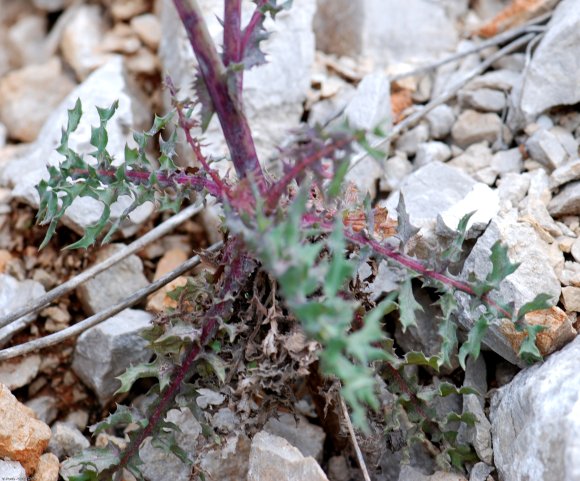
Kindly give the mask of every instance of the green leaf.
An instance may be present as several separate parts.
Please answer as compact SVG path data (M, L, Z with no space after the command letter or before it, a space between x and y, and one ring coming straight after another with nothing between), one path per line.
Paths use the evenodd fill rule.
M546 309L551 307L553 302L553 298L550 294L542 293L536 296L533 300L523 305L518 311L517 315L516 322L522 320L527 313L538 310Z
M212 370L216 375L221 383L224 383L226 378L226 364L220 357L213 353L206 352L198 356L199 360L203 360L210 366Z
M487 283L494 288L497 288L501 282L518 268L519 263L512 263L508 256L508 247L504 245L499 241L498 241L492 246L490 259L492 263L492 270L485 279Z
M426 357L423 352L418 352L412 351L405 354L404 361L406 365L410 365L427 366L433 369L438 372L439 370L439 363L440 361L438 356Z
M423 312L423 308L414 298L411 278L409 277L399 286L399 292L398 299L400 314L400 320L402 327L404 333L409 326L416 326L416 320L415 311L419 311Z
M455 422L460 422L465 424L469 426L475 426L477 419L473 413L467 412L460 414L452 412L446 416L445 421L447 424Z
M415 236L419 231L420 229L415 227L411 224L409 216L406 210L406 208L403 194L401 192L399 199L397 210L398 217L397 218L398 223L397 232L397 237L400 241L400 246L402 247L407 244L409 240Z
M82 106L80 98L77 98L75 105L72 109L67 110L68 114L67 133L71 133L75 131L79 124L80 120L82 116Z
M342 226L337 224L328 240L328 244L331 250L331 257L324 285L325 294L329 297L334 297L344 285L347 280L351 277L354 270L353 262L345 258L345 245Z
M340 194L343 183L345 177L348 172L350 165L347 161L341 163L335 171L334 175L332 179L325 192L327 197L331 200L335 198Z
M452 292L446 291L441 296L438 302L442 310L443 315L438 327L438 333L441 339L440 358L441 365L451 366L451 360L456 350L458 342L457 337L457 326L451 317L452 313L457 309L457 302Z
M442 254L442 258L451 262L457 262L460 258L465 237L467 232L467 228L470 218L474 215L475 211L466 214L462 217L458 224L456 231L455 236L451 244Z
M489 327L489 320L486 314L482 314L476 322L469 332L467 341L462 345L459 351L459 361L461 366L465 371L465 362L468 355L472 357L475 361L479 355L481 347L481 343Z
M541 361L543 358L539 350L536 345L536 338L538 333L545 329L545 326L539 325L533 325L529 326L526 326L527 336L522 342L518 354L521 359L528 364L531 364L537 361Z

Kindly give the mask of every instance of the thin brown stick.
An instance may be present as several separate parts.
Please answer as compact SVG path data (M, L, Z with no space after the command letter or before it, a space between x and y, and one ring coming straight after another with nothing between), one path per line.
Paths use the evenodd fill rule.
M33 340L20 345L4 349L0 351L0 361L2 361L23 355L58 344L69 338L76 336L88 329L104 321L123 310L136 304L143 300L150 294L156 291L176 278L200 264L201 260L200 256L196 255L185 262L177 268L146 287L138 291L114 305L94 315L63 330L38 339ZM207 250L212 252L222 247L223 243L219 242L214 244Z
M357 459L357 461L363 475L364 481L371 481L362 452L359 445L357 440L347 407L343 398L340 395L340 401L343 415L345 419L351 440Z

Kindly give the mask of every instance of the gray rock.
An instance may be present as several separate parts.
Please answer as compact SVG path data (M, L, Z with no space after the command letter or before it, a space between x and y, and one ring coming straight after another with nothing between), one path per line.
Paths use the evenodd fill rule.
M469 146L462 154L452 159L448 164L458 168L470 175L474 176L474 174L481 170L491 166L492 160L492 153L487 142L481 142Z
M11 138L25 142L31 142L35 140L44 123L52 112L75 86L71 79L63 72L61 62L57 58L53 58L46 63L31 65L19 70L12 71L0 80L0 120L4 123Z
M33 3L35 7L41 10L49 12L54 12L62 10L70 4L72 0L33 0L32 4Z
M314 61L315 43L312 21L316 8L316 0L299 0L294 2L292 8L277 15L275 21L268 19L264 26L272 35L261 46L268 55L268 63L247 71L244 76L244 108L253 133L259 156L264 159L277 152L276 148L287 135L289 130L298 126L303 112L303 102L310 87L310 72ZM182 95L191 96L196 61L184 29L171 2L162 2L161 7L162 36L159 53L164 73L169 75ZM219 20L223 15L223 1L204 0L199 4L206 18L210 34L221 45L222 27ZM207 153L220 158L229 155L218 122L215 117L204 135ZM255 7L251 2L244 2L242 23L247 23ZM172 104L167 95L164 103L168 110ZM227 162L222 168L228 168Z
M494 470L493 466L490 466L482 462L479 462L472 467L470 474L469 481L488 481L489 479L488 477Z
M52 435L48 446L48 450L57 456L61 460L67 456L72 456L89 447L90 443L83 435L76 426L68 423L58 421L53 424L51 429Z
M525 144L531 158L552 170L563 165L568 157L566 152L555 135L548 131L543 129L538 129L533 135L529 137Z
M580 338L577 338L560 351L553 354L544 362L526 369L516 376L509 384L498 390L491 403L491 416L495 463L501 479L512 480L539 479L546 481L573 480L578 479L580 472L580 446L577 441L580 430L580 420L577 415L578 405L578 391L580 383L580 372L577 361L580 354Z
M446 103L435 108L426 115L426 120L430 128L430 134L433 139L443 139L450 133L454 123L455 123L456 117L451 107L449 107Z
M486 185L481 183L476 183L466 196L455 204L438 215L437 219L436 234L446 237L453 237L457 230L459 223L464 216L470 213L473 213L467 224L466 231L466 238L471 239L479 236L485 229L491 220L498 214L500 205L498 192L490 188Z
M318 463L311 457L304 457L299 450L280 437L262 431L255 435L252 441L247 481L269 481L274 480L297 481L309 480L314 481L329 481Z
M212 450L205 454L201 462L201 468L213 479L227 481L231 481L246 480L248 472L250 449L251 444L249 439L243 435L234 435L227 438L226 442L221 448Z
M557 195L553 197L548 206L549 213L554 217L557 217L565 215L580 215L580 181L576 181L565 185Z
M559 126L555 126L550 129L550 131L558 140L570 158L577 159L579 154L578 150L579 148L579 142L571 132L571 131Z
M28 385L31 381L35 379L39 371L41 363L41 357L37 354L33 354L23 358L17 358L13 360L6 361L0 364L0 382L8 387L8 389L13 390Z
M323 448L326 435L324 431L321 427L311 424L304 416L298 416L297 422L293 415L286 413L281 413L277 418L273 417L269 419L263 429L270 434L283 438L293 446L299 449L303 456L307 457L310 456L320 462L322 461Z
M52 396L48 395L43 395L32 399L26 402L26 406L32 409L36 414L38 419L49 425L55 420L58 414L58 410L57 406L58 402L56 398Z
M143 272L143 263L137 255L131 255L99 274L79 286L76 292L86 314L91 315L96 313L129 296L141 288L146 287L149 283ZM96 264L101 262L124 248L124 244L108 244L100 249L95 260Z
M10 314L30 302L30 300L44 295L46 291L40 283L30 280L19 281L7 274L0 274L0 315L3 316ZM10 340L15 333L23 329L36 319L36 314L29 314L19 319L11 324L0 329L0 345L3 345Z
M412 224L418 227L430 227L434 226L437 216L451 207L464 198L472 189L476 182L468 175L456 168L439 162L432 162L412 173L401 184L400 191L404 196L406 208ZM386 205L390 213L395 213L399 195L394 195L389 198Z
M45 16L41 15L30 15L28 11L27 14L21 15L7 31L7 45L13 66L22 67L46 61L47 55L46 45L47 41L47 20ZM4 25L3 29L7 28Z
M466 363L465 376L463 385L477 390L477 394L474 394L480 402L482 409L485 405L485 398L488 390L487 381L487 372L485 360L481 354L475 361L472 357L468 357Z
M418 146L414 162L415 167L418 168L422 167L434 161L445 162L451 157L451 150L448 145L442 142L434 141L422 143Z
M521 72L515 72L511 70L495 70L477 77L466 86L466 89L474 90L483 89L483 88L509 92L520 85L522 78Z
M461 442L466 442L472 445L480 459L486 463L491 464L493 460L493 455L491 433L491 425L485 414L478 396L472 394L463 396L463 413L470 413L475 416L476 422L474 426L469 426L462 423L459 429L458 438Z
M532 60L527 71L521 98L521 108L525 115L532 117L554 106L561 105L571 105L580 101L580 88L575 80L578 76L580 67L576 60L580 54L580 13L576 0L563 0L556 7L549 23L547 31L534 53Z
M426 142L429 138L429 129L427 125L423 124L419 124L419 125L401 135L401 136L397 141L395 145L395 149L411 156L416 154L419 145Z
M499 151L494 154L491 161L491 167L499 174L514 173L519 174L523 167L523 158L521 152L517 147L512 149Z
M377 192L377 185L385 176L385 168L382 163L369 156L367 156L350 168L345 177L345 181L353 184L362 195L366 195L367 192L373 199ZM404 171L401 175L406 175L406 171Z
M403 3L396 0L319 0L314 25L317 48L328 53L353 57L361 56L371 59L376 66L385 66L398 62L420 62L435 58L454 50L457 43L458 37L454 21L447 13L443 5L425 0L413 0ZM408 25L413 25L413 35L409 35Z
M485 279L491 268L491 247L498 240L508 247L508 255L511 261L520 263L519 268L502 281L497 292L491 294L492 299L503 303L514 302L516 310L542 293L548 294L554 304L559 299L561 287L548 257L549 246L539 238L535 231L529 224L518 221L517 211L513 210L492 220L485 232L478 240L465 262L462 273L462 278L468 278L471 272L479 279ZM484 344L513 364L522 365L510 343L503 333L501 319L493 322L484 338ZM468 330L474 325L477 315L469 312L470 297L465 294L458 294L463 311L459 318L460 323Z
M143 461L143 465L139 466L146 481L157 481L163 479L169 479L177 481L189 481L191 472L191 466L183 462L174 454L153 445L150 438L147 438L140 448L139 453L140 457ZM167 413L166 420L175 424L179 427L180 431L175 434L176 441L178 446L187 453L190 453L193 458L197 452L197 440L202 432L202 427L191 413L187 407L180 410L174 408Z
M473 110L466 110L459 116L452 129L452 137L455 144L462 148L466 148L472 144L484 141L492 143L503 140L508 139L510 134L502 123L500 117L494 113L480 113Z
M68 17L66 23L62 28L60 47L63 57L81 81L87 78L89 74L106 63L110 56L102 52L100 48L102 44L105 32L108 27L100 5L86 5L82 4L75 7L72 14Z
M4 147L6 145L8 133L7 127L2 123L0 123L0 149Z
M67 96L46 121L36 140L24 156L15 158L7 164L0 174L0 182L14 187L13 196L37 208L39 199L36 187L41 180L48 177L47 165L58 165L64 158L55 151L60 142L62 128L66 126L68 115L66 110L73 107L77 99L82 99L84 115L78 128L69 138L69 146L82 154L93 151L94 147L90 145L91 125L99 125L98 114L95 107L109 107L115 100L119 100L119 108L115 116L108 124L108 150L114 158L116 166L123 161L125 144L135 145L129 128L148 129L150 125L150 115L146 107L147 103L142 94L132 83L126 73L122 57L116 56L95 72ZM63 222L76 231L82 233L85 227L95 224L102 214L103 205L92 197L75 200L63 218ZM132 222L128 222L125 226L133 226L146 220L153 206L146 205L131 214ZM126 197L112 206L111 222L115 220L128 205L130 198Z
M499 59L492 65L494 69L499 70L507 69L518 73L524 71L526 61L526 57L524 53L517 53L513 54L504 56Z
M475 109L484 112L502 112L506 107L506 96L503 92L486 88L482 88L475 90L463 90L458 94L458 98L461 104L466 107Z
M550 186L553 190L569 182L580 179L580 160L574 160L563 165L557 168L551 173L550 178Z
M29 479L25 470L23 466L19 462L0 459L0 479L6 480L23 481Z
M508 211L515 207L517 207L526 195L530 186L530 176L527 172L523 174L510 173L502 175L498 183L497 193L498 193L502 206L504 206L501 211Z
M396 152L394 156L386 160L384 169L384 173L380 183L381 190L390 191L397 189L401 183L413 170L413 166L404 153L400 152Z
M346 107L344 114L349 123L352 128L371 131L376 127L383 128L388 128L392 122L392 116L390 98L390 83L388 79L384 74L378 73L366 75L359 84L354 95Z
M115 377L123 373L129 366L148 361L152 354L146 347L148 342L140 336L141 331L148 327L153 316L147 312L127 309L96 326L89 329L79 336L76 347L72 367L75 372L95 393L102 405L107 403L121 384Z

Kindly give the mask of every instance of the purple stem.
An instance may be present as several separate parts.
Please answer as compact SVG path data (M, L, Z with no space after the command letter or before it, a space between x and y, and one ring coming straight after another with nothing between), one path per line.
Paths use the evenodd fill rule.
M264 190L266 181L258 159L249 125L242 109L239 104L229 91L227 79L227 72L208 31L207 26L196 0L174 0L174 4L185 28L199 65L202 78L206 86L221 125L231 156L232 161L239 176L244 177L251 175L259 186Z
M224 44L223 61L226 67L231 63L239 63L241 59L242 34L241 29L241 0L226 0L224 3ZM243 70L229 73L234 76L236 87L237 101L241 103L242 99Z
M256 7L248 25L245 28L243 32L241 43L240 54L241 52L240 58L243 58L246 49L250 39L253 33L257 27L260 21L264 15L260 9L265 5L267 0L260 0Z

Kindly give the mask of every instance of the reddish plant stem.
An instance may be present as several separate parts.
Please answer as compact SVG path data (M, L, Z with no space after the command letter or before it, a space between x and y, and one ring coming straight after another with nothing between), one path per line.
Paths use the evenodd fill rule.
M201 335L198 343L192 345L190 349L169 385L162 394L152 413L148 418L148 423L130 443L124 451L119 463L114 469L117 473L127 466L132 457L137 454L141 445L146 438L152 435L154 430L165 415L171 404L179 392L185 379L190 373L196 359L200 353L202 348L212 339L215 334L218 322L217 316L212 316L204 322Z
M262 7L266 4L267 0L260 0L258 3L248 24L245 28L242 35L240 50L240 59L243 58L250 39L258 25L260 21L264 16L261 10Z
M324 147L313 155L308 156L302 159L295 165L279 180L271 188L266 197L266 206L271 209L276 206L280 198L285 192L290 183L295 179L306 169L313 164L334 152L335 151L345 147L356 139L353 137L348 137L335 142Z
M266 181L258 159L249 125L241 107L231 95L228 86L226 69L213 42L202 14L196 0L174 0L175 7L184 25L192 47L198 62L201 75L210 96L230 152L232 161L238 174L242 178L250 175L261 189L265 191Z
M470 284L456 279L451 278L439 272L427 268L419 261L403 254L388 246L384 245L377 241L368 237L361 233L354 233L344 229L344 237L351 242L360 246L368 246L376 253L384 257L391 259L400 264L424 276L438 281L446 285L475 297L479 297L485 304L494 309L499 313L507 318L511 318L512 314L494 301L486 294L482 296L478 295ZM317 225L329 232L334 228L333 224L313 214L308 214L303 217L303 223L307 226Z
M224 3L224 32L223 61L226 67L233 63L238 63L241 59L242 34L241 29L241 0L226 0ZM230 74L234 76L236 88L237 101L241 106L242 101L243 69Z

